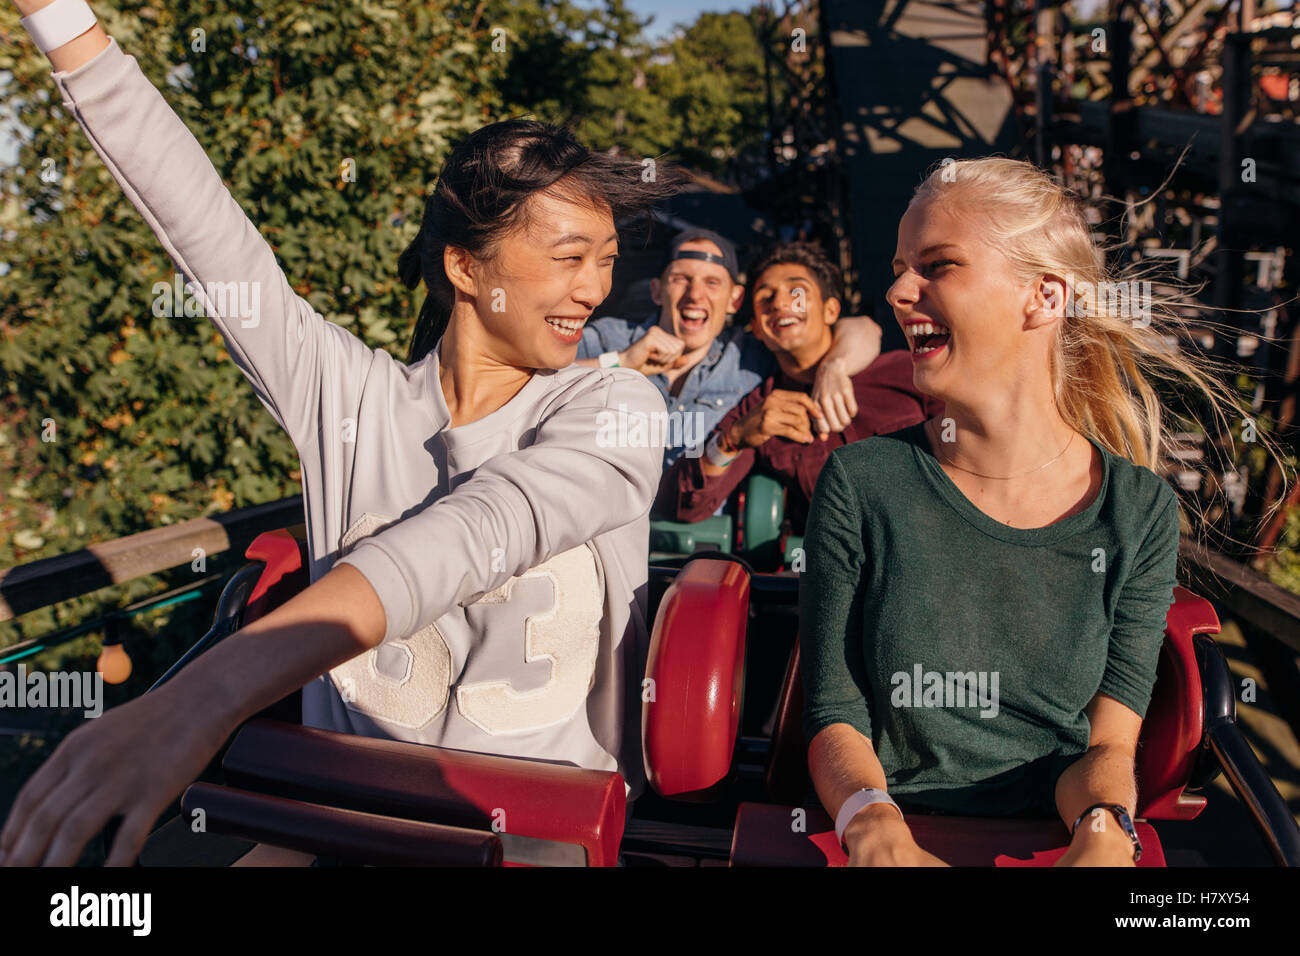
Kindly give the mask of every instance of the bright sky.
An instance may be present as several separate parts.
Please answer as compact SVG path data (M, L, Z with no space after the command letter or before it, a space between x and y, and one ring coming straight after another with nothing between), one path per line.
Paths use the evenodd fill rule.
M649 36L656 39L669 35L674 24L693 22L700 12L722 12L747 9L753 4L746 2L737 2L725 0L655 0L628 0L628 7L642 17L653 15L654 21L647 30Z

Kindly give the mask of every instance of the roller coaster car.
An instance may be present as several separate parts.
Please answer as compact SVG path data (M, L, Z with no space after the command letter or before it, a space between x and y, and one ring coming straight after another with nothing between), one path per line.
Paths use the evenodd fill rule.
M705 549L738 555L760 570L776 570L791 565L793 552L802 545L802 537L794 535L784 520L785 487L767 473L755 472L749 475L724 505L720 513L695 522L656 519L651 522L650 541L651 558L672 560L672 556L687 555Z
M650 566L650 605L654 623L643 699L642 743L649 788L628 814L623 779L618 774L299 727L293 697L243 725L206 773L181 798L181 826L202 814L206 831L303 851L329 863L394 865L616 865L620 862L725 860L734 865L842 865L846 860L834 837L833 826L809 788L800 723L799 653L790 622L797 599L797 575L752 573L741 558L695 558L680 569ZM1164 866L1158 821L1195 819L1207 801L1191 791L1223 772L1251 815L1274 861L1285 866L1300 863L1300 830L1235 725L1235 699L1226 665L1211 636L1220 626L1210 603L1179 587L1170 610L1154 693L1143 727L1137 758L1142 866ZM1059 820L993 819L913 814L908 821L919 845L956 865L1047 865L1063 854L1069 836ZM159 683L222 637L270 611L306 585L305 544L300 527L261 534L245 553L251 562L231 577L218 604L216 625ZM768 734L746 734L742 711L748 663L762 659L746 641L763 634L763 620L785 620L779 692L757 703ZM176 863L155 851L153 863Z

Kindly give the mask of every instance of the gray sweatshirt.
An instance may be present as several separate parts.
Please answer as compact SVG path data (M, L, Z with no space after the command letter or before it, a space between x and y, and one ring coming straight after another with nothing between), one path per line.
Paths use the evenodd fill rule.
M308 725L460 749L620 771L634 797L643 784L639 726L640 679L647 641L645 623L649 508L657 486L663 447L616 423L666 413L659 391L635 371L578 367L537 371L511 401L480 420L453 428L439 381L437 351L411 367L326 320L292 290L271 249L230 194L199 143L130 56L111 37L109 47L75 70L51 74L64 100L112 175L161 241L260 400L293 441L300 457L312 582L341 560L362 572L378 594L388 619L384 643L304 687L303 720Z

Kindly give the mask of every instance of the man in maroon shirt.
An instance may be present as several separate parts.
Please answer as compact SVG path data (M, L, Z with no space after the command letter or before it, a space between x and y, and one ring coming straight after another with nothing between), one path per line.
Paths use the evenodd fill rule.
M710 517L753 468L777 478L787 489L786 512L795 534L802 534L819 472L830 453L841 445L908 427L943 411L943 403L915 390L910 352L901 349L885 353L852 378L858 410L846 429L816 439L810 417L819 411L809 395L815 375L832 342L831 326L840 315L844 295L842 273L813 244L787 243L774 246L760 254L749 273L753 276L751 331L773 352L780 368L724 416L707 441L703 457L679 459L663 478L654 513L689 522Z

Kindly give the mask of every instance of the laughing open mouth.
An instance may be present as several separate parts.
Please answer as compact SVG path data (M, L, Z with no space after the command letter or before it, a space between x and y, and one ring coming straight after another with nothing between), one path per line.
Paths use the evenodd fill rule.
M580 340L583 328L587 319L578 317L548 316L544 319L552 331L563 343L570 344Z
M922 322L908 325L907 332L913 353L917 355L928 354L937 350L948 344L951 336L950 331L944 326L929 322Z

